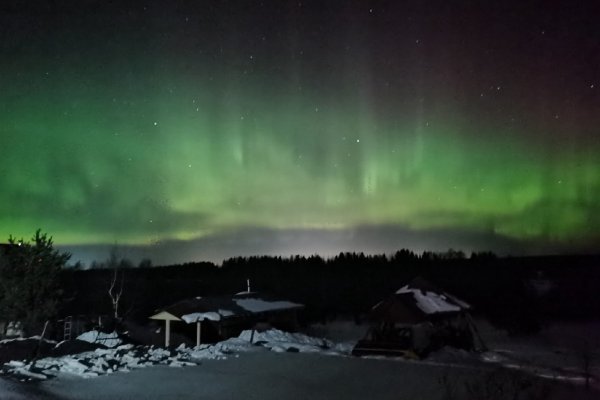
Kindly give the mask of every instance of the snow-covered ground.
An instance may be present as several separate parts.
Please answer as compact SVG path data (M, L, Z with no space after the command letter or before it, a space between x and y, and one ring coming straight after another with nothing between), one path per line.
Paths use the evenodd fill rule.
M33 367L15 359L3 366L5 376L17 378L9 381L0 377L0 399L120 399L137 398L160 399L235 398L278 399L312 398L441 399L449 383L462 387L462 383L507 367L519 375L551 387L554 398L592 398L598 393L584 392L580 373L553 364L545 359L522 359L543 349L543 345L511 340L484 324L481 330L492 350L481 355L450 349L443 349L420 361L379 357L358 358L349 356L353 342L335 342L328 338L319 338L273 330L262 332L244 331L240 336L212 345L204 345L194 348L180 347L174 350L128 345L98 349L79 354L38 360ZM355 326L338 322L327 336L350 336L359 333ZM30 380L26 385L15 380ZM538 379L539 375L551 379ZM521 357L516 361L515 352ZM561 384L566 380L570 385Z
M154 365L165 365L173 367L193 366L203 360L225 359L229 356L235 356L239 353L252 351L261 348L276 352L306 352L333 355L349 355L352 349L353 343L334 343L326 339L320 339L297 333L289 333L274 329L265 332L243 331L238 338L232 338L213 345L203 345L193 348L188 348L182 345L173 350L141 346L134 346L130 344L117 345L121 342L115 334L105 334L95 331L85 332L77 339L91 342L98 341L112 346L112 348L101 348L77 354L58 357L48 357L37 360L33 363L17 360L11 360L2 366L2 373L22 381L41 380L64 375L88 378L118 372L125 372Z
M475 322L489 351L478 356L458 350L444 349L429 356L427 360L420 362L439 362L455 365L472 363L476 357L480 361L503 366L512 369L518 369L534 375L555 379L562 379L578 384L584 384L582 372L582 357L585 351L583 344L587 343L597 351L592 354L592 363L591 374L596 378L595 385L600 386L600 322L572 323L555 323L545 327L539 334L521 337L510 336L504 331L494 328L487 320L479 319ZM306 329L311 335L326 338L333 341L356 341L364 336L368 328L366 324L358 325L352 320L339 319L325 324L313 324Z
M318 354L277 354L263 350L246 354L236 359L232 358L220 361L207 360L199 366L175 370L171 368L159 367L90 380L71 380L59 379L45 382L40 386L47 394L63 399L174 399L342 399L396 399L400 398L421 399L438 399L435 385L423 385L424 381L435 380L436 375L427 369L386 361L322 356Z
M571 381L579 384L583 383L583 358L586 354L592 358L590 373L596 378L592 383L598 387L600 376L600 322L574 323L555 323L543 328L539 334L521 337L511 337L504 332L494 328L483 319L476 322L484 340L490 351L482 356L483 360L499 363L509 368L525 370L540 376Z
M275 353L258 347L258 350L222 360L204 360L201 365L183 368L172 368L161 366L84 380L63 378L44 381L39 384L39 388L48 398L88 400L147 399L258 399L264 400L277 399L347 399L399 399L442 400L444 393L443 377L448 377L454 382L464 382L485 373L486 369L449 368L445 366L414 362L399 362L395 360L366 359L353 357L333 357L315 353ZM551 387L552 396L547 399L577 399L584 400L596 398L581 389L555 385Z

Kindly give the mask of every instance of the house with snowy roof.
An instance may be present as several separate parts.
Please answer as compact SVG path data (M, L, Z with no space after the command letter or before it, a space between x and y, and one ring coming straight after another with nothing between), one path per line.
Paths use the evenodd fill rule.
M467 349L479 349L484 347L469 313L471 306L466 302L449 293L438 288L423 278L418 277L400 288L392 295L376 304L371 310L370 315L371 326L365 339L359 341L354 350L354 354L404 354L421 355L427 352L443 346L452 346Z
M297 311L303 308L302 304L251 291L248 286L248 290L231 296L220 296L198 297L184 300L158 310L150 319L157 321L164 321L164 343L166 347L183 343L199 345L204 342L212 342L236 336L244 329L259 329L270 326L286 330L295 330L297 326ZM195 337L194 341L186 340L191 337Z

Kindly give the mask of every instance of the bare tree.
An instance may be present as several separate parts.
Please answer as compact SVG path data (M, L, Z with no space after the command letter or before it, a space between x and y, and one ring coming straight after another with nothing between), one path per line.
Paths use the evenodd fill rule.
M106 266L113 271L108 292L109 298L110 296L113 312L114 319L119 319L119 307L124 289L124 272L122 269L124 262L119 262L117 252L116 245L111 251L109 259Z
M124 285L124 274L118 266L113 269L113 274L108 292L109 296L110 296L114 314L114 318L119 319L119 304L123 293Z

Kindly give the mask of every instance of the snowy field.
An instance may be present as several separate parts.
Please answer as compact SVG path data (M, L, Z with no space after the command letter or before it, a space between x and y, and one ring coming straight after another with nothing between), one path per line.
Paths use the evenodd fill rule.
M367 399L443 399L444 388L440 381L445 374L453 380L467 380L486 371L478 368L451 368L430 363L405 362L397 360L365 359L350 357L335 357L314 353L277 353L261 350L222 360L205 360L198 366L179 368L161 366L87 379L68 377L50 380L34 385L21 385L16 393L3 393L2 399L78 399L82 400L155 399ZM553 385L551 399L593 399L592 395L579 389Z
M494 377L494 382L501 381L506 390L526 382L530 391L535 390L543 399L598 399L598 391L584 391L581 374L577 369L577 359L565 348L563 353L550 345L557 329L545 331L539 338L515 340L483 324L481 330L492 350L482 355L444 348L421 361L375 357L356 358L349 355L353 342L332 341L331 337L348 339L362 330L343 321L326 326L313 326L313 335L320 330L321 338L272 330L260 333L243 332L241 336L211 346L205 345L194 349L182 347L172 350L121 345L118 341L102 340L114 346L78 354L38 360L34 368L16 360L4 365L5 376L0 379L0 399L241 399L433 399L459 400L475 398L457 394L468 385ZM83 338L97 338L97 333L91 333ZM507 397L484 397L502 399Z
M575 382L580 378L583 365L583 357L586 353L592 360L590 373L597 379L592 383L600 389L600 330L600 322L572 323L555 323L544 328L536 335L521 337L510 337L505 332L495 329L485 321L478 321L477 325L484 340L492 352L489 357L496 357L498 361L508 366L528 368L542 376L563 374L565 378L571 377Z
M58 399L196 399L398 399L439 399L438 389L434 383L441 374L443 369L384 360L331 357L315 354L277 353L262 351L224 360L207 360L198 366L178 369L166 367L157 367L91 379L66 378L47 381L37 387L39 398ZM18 399L28 398L21 395L11 398Z

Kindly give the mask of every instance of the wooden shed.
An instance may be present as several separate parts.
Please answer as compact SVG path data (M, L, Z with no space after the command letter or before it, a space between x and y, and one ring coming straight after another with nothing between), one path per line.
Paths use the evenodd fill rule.
M478 349L484 347L469 313L471 306L453 295L438 288L424 279L419 277L399 289L393 294L375 305L370 313L371 326L366 337L356 345L353 353L358 355L365 354L381 354L422 355L430 351L443 346L452 346L465 349Z
M192 334L191 329L193 327L194 344L199 345L204 342L212 342L236 336L244 329L255 329L259 326L271 326L289 330L294 330L297 326L297 311L305 306L300 304L251 291L247 291L230 296L220 296L198 297L184 300L158 310L150 319L164 321L165 346L178 345L171 338L173 331L179 332L180 336L189 338Z

